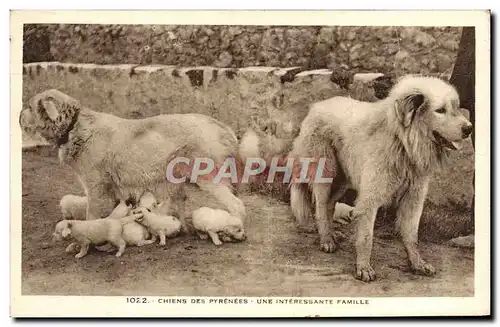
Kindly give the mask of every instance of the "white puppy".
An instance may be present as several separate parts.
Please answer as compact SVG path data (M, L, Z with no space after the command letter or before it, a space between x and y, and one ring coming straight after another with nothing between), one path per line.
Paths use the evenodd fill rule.
M352 221L351 214L354 207L350 206L344 203L338 202L335 205L335 210L333 216L333 220L338 223L343 224L348 224Z
M207 207L201 207L193 212L192 217L192 223L198 234L201 239L205 239L209 236L215 245L221 245L222 243L219 237L219 233L223 237L224 241L236 240L237 241L242 241L246 240L246 236L242 222L239 218L232 215L227 211L219 209L214 209Z
M80 258L86 255L89 248L90 244L100 244L106 242L108 242L118 248L116 255L116 257L120 257L123 253L126 246L126 241L122 238L123 226L129 222L140 217L142 214L138 214L119 219L104 218L92 220L62 220L56 224L55 231L52 235L55 242L66 238L71 235L81 246L79 253L75 255L75 258Z
M87 205L88 201L86 196L79 196L71 194L67 194L62 197L59 204L60 209L62 213L63 219L85 220L87 212Z
M160 245L166 245L166 237L172 237L177 236L180 232L181 228L181 224L180 220L175 217L166 215L162 215L152 212L149 208L139 207L133 210L133 214L140 214L140 217L134 220L146 227L152 234L151 243L153 243L156 241L156 237L159 236L160 240Z
M156 197L151 192L147 191L146 192L145 191L141 197L140 198L137 207L144 207L149 209L153 211L158 207L158 203Z
M128 245L142 246L154 243L154 240L148 240L149 236L149 232L145 227L133 220L128 220L123 226L123 230L122 235L124 239ZM125 201L121 201L119 203L108 217L108 218L113 219L121 219L129 215L129 214L132 209L132 205L126 205ZM153 201L156 203L156 200Z

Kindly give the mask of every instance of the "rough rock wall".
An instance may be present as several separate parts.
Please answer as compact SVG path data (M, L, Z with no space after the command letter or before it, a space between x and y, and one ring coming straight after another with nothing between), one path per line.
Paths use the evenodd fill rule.
M44 57L24 62L45 61L51 56L55 61L104 64L136 64L147 65L154 64L188 66L242 67L257 66L288 67L300 66L309 69L345 69L351 72L379 72L400 75L406 73L435 73L450 74L455 60L461 31L460 27L358 27L312 26L259 26L189 25L185 26L165 25L52 25L26 25L25 32L40 35L45 43L50 43L50 54L38 51L36 46L25 47L25 59ZM24 41L28 43L38 39L32 37Z

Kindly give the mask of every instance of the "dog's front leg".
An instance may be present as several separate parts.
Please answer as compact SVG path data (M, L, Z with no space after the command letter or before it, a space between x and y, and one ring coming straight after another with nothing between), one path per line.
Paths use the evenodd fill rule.
M217 232L216 232L209 230L207 232L214 244L217 245L217 246L222 244L222 243L219 238Z
M77 242L73 242L71 243L66 247L65 252L68 253L75 251L77 248L78 244Z
M81 247L80 252L75 255L75 258L80 258L86 255L88 251L90 244L91 243L86 242L82 244L81 243Z
M428 180L425 180L420 183L415 183L405 194L400 200L398 204L396 226L396 228L401 237L407 253L409 262L413 272L420 275L433 276L436 272L434 267L422 259L418 247L418 231L420 219L423 211L423 208L428 187Z
M166 235L164 231L162 230L158 232L158 233L160 240L160 245L165 246L166 244Z
M352 217L357 220L356 247L356 278L366 282L372 281L376 279L376 274L370 263L371 255L373 244L373 235L374 225L378 208L368 208L359 210L357 207L353 210Z
M328 216L328 203L330 199L331 189L330 184L323 184L317 183L313 185L313 196L315 197L316 211L315 213L319 236L320 236L320 247L323 252L334 252L340 242L344 237L340 232L332 232L331 220Z

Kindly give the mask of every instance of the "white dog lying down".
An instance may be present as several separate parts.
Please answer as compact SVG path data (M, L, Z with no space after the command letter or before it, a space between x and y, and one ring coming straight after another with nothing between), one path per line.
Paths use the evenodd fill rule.
M60 201L59 205L63 218L64 219L85 220L86 218L87 205L88 201L86 196L79 196L71 194L67 194L62 197Z
M156 242L156 237L159 236L160 240L160 245L166 245L166 237L175 237L180 233L181 229L181 223L179 219L173 216L163 215L152 212L150 209L143 207L138 207L131 212L131 213L141 215L135 221L146 227L152 235L152 237L149 244Z
M219 233L225 242L234 240L237 241L242 241L247 240L242 221L225 210L218 209L214 209L207 207L202 207L192 212L192 223L197 232L198 236L202 239L207 239L208 235L216 246L223 244L219 238Z
M124 225L138 218L140 218L141 214L134 214L121 219L104 218L92 220L62 220L56 224L55 231L52 236L54 241L58 241L66 238L71 235L81 246L79 253L75 255L75 258L81 258L87 254L90 244L100 244L106 242L108 242L118 248L116 255L116 257L120 257L123 253L126 246L126 242L122 235Z

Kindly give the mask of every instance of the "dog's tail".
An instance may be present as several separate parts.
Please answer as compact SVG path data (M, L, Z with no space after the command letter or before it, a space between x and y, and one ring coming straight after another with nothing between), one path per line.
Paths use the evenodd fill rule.
M252 129L248 129L241 139L239 147L239 155L242 160L259 157L265 159L266 161L277 156L286 157L292 148L294 139L293 137L287 138L279 138L273 135L270 135L263 132L257 132Z
M239 154L240 158L244 161L249 158L254 158L260 156L260 139L256 132L252 129L248 129L241 139L239 146Z
M290 187L290 206L293 214L296 219L297 226L304 227L308 224L311 216L311 205L312 201L311 197L311 193L309 189L309 185L305 183L293 183Z

